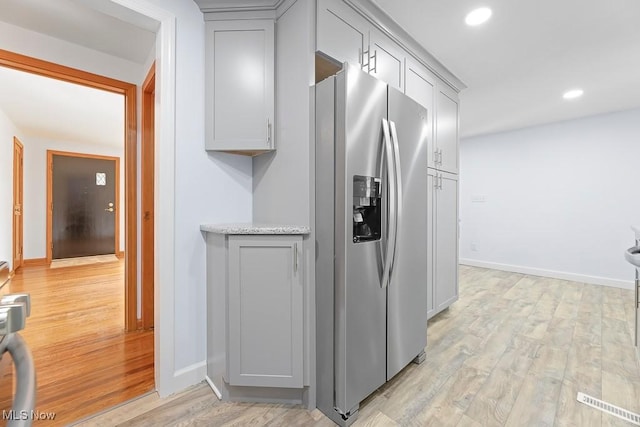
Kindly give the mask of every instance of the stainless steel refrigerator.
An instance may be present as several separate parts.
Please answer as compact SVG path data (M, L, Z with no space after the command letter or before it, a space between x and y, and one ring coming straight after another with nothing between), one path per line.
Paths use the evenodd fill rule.
M423 361L426 342L427 318L427 139L430 135L426 110L400 92L353 66L346 65L339 73L317 84L315 88L316 113L315 212L316 259L316 307L317 407L339 425L349 425L356 419L360 402L414 360Z

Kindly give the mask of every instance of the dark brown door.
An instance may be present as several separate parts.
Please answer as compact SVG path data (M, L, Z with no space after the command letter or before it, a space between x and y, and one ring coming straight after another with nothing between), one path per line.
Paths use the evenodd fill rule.
M117 186L116 161L97 158L77 157L62 155L52 155L52 258L56 259L107 254L115 254L117 208L116 190Z
M23 146L19 140L14 137L13 170L13 228L13 262L12 267L15 272L23 263L24 256L23 251L23 201L24 197L23 190Z

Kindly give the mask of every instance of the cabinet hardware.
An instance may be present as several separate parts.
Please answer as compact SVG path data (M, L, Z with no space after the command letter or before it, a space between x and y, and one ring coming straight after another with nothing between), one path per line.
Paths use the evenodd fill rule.
M372 58L374 63L373 68L370 68L369 72L373 72L376 73L377 71L377 50L374 50L374 52L369 61L370 63Z
M294 273L297 273L298 267L298 247L297 243L294 243L293 251L294 261Z
M442 187L443 177L441 173L440 176L439 181L439 187L441 191L443 187L443 185Z
M364 71L366 66L366 72L370 72L370 62L369 49L365 51L359 49L361 67ZM367 63L364 63L364 60L366 54L367 59Z
M267 118L267 143L269 148L272 148L272 138L271 134L272 132L272 128L271 123L269 118Z
M441 148L437 151L439 151L439 164L442 165L443 161L443 152Z

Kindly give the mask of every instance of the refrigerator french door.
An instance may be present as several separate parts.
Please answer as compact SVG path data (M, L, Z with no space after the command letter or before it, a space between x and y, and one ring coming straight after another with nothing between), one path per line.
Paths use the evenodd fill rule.
M316 247L317 397L318 407L336 423L347 426L354 421L361 401L395 375L414 359L423 357L426 344L427 176L427 138L429 134L426 110L400 92L354 67L346 64L341 72L316 85L316 199L315 203Z

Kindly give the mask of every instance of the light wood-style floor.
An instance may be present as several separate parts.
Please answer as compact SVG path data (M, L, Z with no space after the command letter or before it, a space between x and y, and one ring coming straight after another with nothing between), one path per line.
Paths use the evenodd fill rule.
M410 365L361 404L357 426L581 426L626 426L630 424L577 402L576 395L580 391L640 414L640 371L632 343L633 291L470 267L460 266L460 300L429 322L427 360L421 365ZM309 412L300 407L282 405L220 403L204 383L169 398L160 400L154 393L93 418L81 425L172 426L176 425L223 426L265 425L274 426L331 426L331 422L317 410Z
M114 262L64 268L30 267L19 269L10 284L10 292L28 292L31 296L31 314L21 334L31 349L34 357L37 379L37 410L41 412L56 412L55 420L35 422L35 426L65 425L141 395L154 388L153 331L124 333L124 259ZM9 409L11 404L3 401L1 409ZM3 381L2 387L11 386Z

